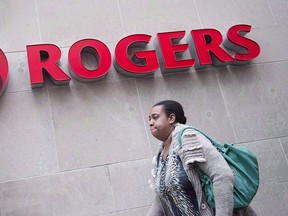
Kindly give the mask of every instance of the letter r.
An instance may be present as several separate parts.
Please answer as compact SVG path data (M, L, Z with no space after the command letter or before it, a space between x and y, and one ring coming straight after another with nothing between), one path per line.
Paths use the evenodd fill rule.
M30 80L32 88L38 87L42 87L44 83L43 72L46 72L52 80L56 85L68 84L71 78L61 70L57 64L60 59L61 55L61 50L56 45L50 44L40 44L36 45L26 45L27 53L29 70L30 76Z

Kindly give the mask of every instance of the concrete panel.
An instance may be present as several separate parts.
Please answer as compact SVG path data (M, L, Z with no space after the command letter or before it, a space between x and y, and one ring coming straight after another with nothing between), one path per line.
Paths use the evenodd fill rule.
M147 181L152 178L151 174L152 166L152 159L146 159L144 160L140 160L122 163L115 164L108 167L111 180L112 189L113 191L116 208L117 211L122 210L126 210L132 208L137 208L145 206L152 204L154 192L150 187ZM142 210L140 211L142 215L143 214ZM134 210L137 212L139 210Z
M120 14L117 3L113 0L101 0L93 1L85 0L80 3L72 2L68 0L59 1L55 0L51 1L37 1L38 14L42 39L44 42L53 43L61 47L66 46L70 46L75 42L81 39L88 38L94 38L102 41L106 43L111 42L116 42L125 35L122 27Z
M287 26L288 14L287 15L288 2L284 0L268 0L268 2L270 6L273 16L275 21L278 26L284 25Z
M31 0L20 1L20 0L14 1L1 1L0 6L1 15L0 24L1 28L0 35L0 39L1 49L5 52L18 51L22 51L26 49L27 44L35 43L39 43L40 39L39 28L37 20L37 14L35 5L35 1Z
M0 149L0 181L5 181L27 177L48 174L58 171L57 156L50 109L47 91L43 90L44 91L30 91L14 93L7 93L1 96L0 101L0 134L1 138Z
M250 25L255 28L260 28L272 26L276 26L268 4L266 0L257 0L251 1L247 0L237 1L230 1L228 2L224 0L217 1L201 0L195 0L196 4L202 23L205 28L209 27L218 29L226 32L231 26L238 24L246 23Z
M138 208L125 211L118 212L116 215L117 216L146 216L148 212L150 207L144 207L142 208Z
M253 65L238 67L231 67L229 72L225 69L218 75L226 106L233 124L238 141L241 142L264 139L288 135L288 102L288 89L286 84L288 81L287 73L286 72L288 64L287 62L277 63L261 65Z
M258 159L260 175L260 186L258 191L254 199L251 204L257 213L262 216L277 215L285 216L287 212L287 205L285 204L287 201L287 196L283 192L287 190L288 182L288 168L287 159L280 144L280 139L273 139L271 140L265 140L261 141L242 144L240 145L248 147L251 151L255 153Z
M80 216L78 215L93 216L114 211L114 206L109 179L104 167L81 170L73 172L61 173L56 175L5 183L0 185L1 215L6 216L10 215L17 216L34 216L38 215L45 216Z
M288 211L288 205L287 207L288 198L287 194L288 188L288 183L287 181L285 182L274 182L268 185L263 186L260 188L259 195L260 200L258 204L261 214L259 215L264 216L269 216L273 215L282 216L286 216Z
M27 56L26 52L20 52L16 53L10 53L6 54L7 59L9 66L9 78L6 90L6 92L17 92L22 91L31 90L30 79L29 71L28 69Z
M151 36L156 36L155 34L160 32L185 30L189 33L190 30L197 28L201 28L201 22L198 15L197 10L195 6L194 1L184 0L172 1L160 0L156 1L150 0L149 1L145 0L130 1L124 0L119 0L120 9L126 34L145 33L153 35Z
M70 87L56 88L49 89L53 115L59 160L60 170L67 170L117 162L143 158L151 156L149 148L138 97L136 86L134 79L120 82L88 84Z
M280 139L281 143L281 145L285 154L287 163L288 163L288 137L285 137Z
M281 147L279 139L272 139L270 140L266 140L248 143L244 144L253 152L254 152L257 157L259 166L260 178L260 184L262 185L262 189L273 182L288 182L288 165L286 160L285 155Z
M259 44L261 48L261 52L259 56L253 61L256 63L274 62L277 61L286 61L288 58L288 48L287 50L288 44L287 38L288 36L288 27L282 26L284 27L259 29L251 30L254 32L249 33L249 38L250 38L254 40Z

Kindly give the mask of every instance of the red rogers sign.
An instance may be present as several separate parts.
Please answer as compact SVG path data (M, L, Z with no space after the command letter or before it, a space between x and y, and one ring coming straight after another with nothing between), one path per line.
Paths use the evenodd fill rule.
M0 96L3 93L6 87L8 79L8 64L7 59L5 55L1 49L0 50Z
M143 50L151 40L152 36L145 34L138 34L130 35L120 40L117 44L115 50L113 64L116 70L120 73L126 76L140 77L150 75L160 68L163 74L187 69L188 68L194 66L196 70L204 67L208 65L221 66L225 66L229 64L239 64L246 63L256 58L260 53L260 46L254 41L244 36L251 31L251 25L240 24L231 27L223 39L222 35L217 29L203 29L191 30L186 37L186 43L179 43L185 36L185 31L166 32L158 33L154 41L155 50ZM75 79L81 82L87 82L96 81L105 77L109 70L112 64L112 59L111 54L107 46L99 40L93 39L84 39L74 43L70 48L68 54L68 62L70 75ZM32 88L43 86L44 82L43 74L45 71L56 85L68 84L71 79L57 64L60 60L61 56L61 51L59 47L53 44L26 45L27 52L30 81ZM0 95L4 92L8 76L8 63L4 53L0 50ZM82 64L81 55L84 51L92 54L96 57L98 65L96 69L88 69ZM189 51L191 58L184 59L181 55L186 51ZM128 55L135 47L139 51L134 51L132 56ZM232 51L234 55L228 54L228 50Z

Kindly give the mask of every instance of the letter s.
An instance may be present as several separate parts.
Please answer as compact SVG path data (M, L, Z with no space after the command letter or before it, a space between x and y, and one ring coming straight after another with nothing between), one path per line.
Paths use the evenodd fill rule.
M236 25L231 27L228 31L227 36L223 44L226 48L231 50L235 52L234 59L239 62L244 62L252 60L257 57L260 53L260 46L254 41L250 39L244 37L247 33L251 31L251 26L249 25L239 24L241 25Z

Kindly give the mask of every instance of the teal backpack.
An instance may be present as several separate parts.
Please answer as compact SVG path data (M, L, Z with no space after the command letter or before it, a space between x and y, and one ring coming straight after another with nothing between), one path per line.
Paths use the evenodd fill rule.
M181 129L178 135L178 141L181 149L182 147L182 140L181 140L183 133L186 129L192 129L197 131L204 135L216 148L222 155L232 170L234 174L234 208L240 208L247 207L252 200L256 194L259 186L259 172L257 159L255 155L248 149L244 147L236 146L232 144L226 144L222 145L215 141L205 134L199 130L191 127L186 127ZM208 203L211 207L215 208L215 203L213 193L213 183L209 176L204 173L199 167L198 171L200 175L200 179L202 186L204 192Z

